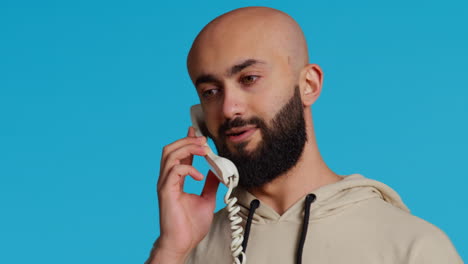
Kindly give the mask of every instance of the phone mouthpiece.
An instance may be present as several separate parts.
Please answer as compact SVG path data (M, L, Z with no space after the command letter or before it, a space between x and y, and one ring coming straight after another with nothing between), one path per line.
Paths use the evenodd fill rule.
M232 183L234 187L238 185L239 177L238 171L236 167L233 162L228 159L218 156L213 153L211 153L207 155L208 164L209 163L215 174L223 184L228 185L229 181L233 181Z

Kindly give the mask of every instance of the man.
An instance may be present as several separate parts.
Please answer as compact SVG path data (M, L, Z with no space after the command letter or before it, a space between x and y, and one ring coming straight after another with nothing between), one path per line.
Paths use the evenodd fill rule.
M244 247L248 263L462 263L450 241L441 230L423 220L411 215L397 194L387 186L359 175L340 176L327 167L320 154L314 134L311 106L321 94L323 74L319 66L309 63L306 41L300 28L292 18L280 11L262 7L251 7L234 10L215 19L200 32L193 44L187 59L188 71L198 93L204 112L207 129L214 141L220 155L231 159L239 169L240 183L234 194L238 198L245 230ZM231 233L226 208L213 215L218 180L209 172L201 196L183 193L184 177L188 175L199 181L205 177L190 165L194 155L207 155L206 138L196 137L193 128L189 128L188 136L166 146L163 150L158 188L161 235L155 244L148 263L233 263L230 247Z

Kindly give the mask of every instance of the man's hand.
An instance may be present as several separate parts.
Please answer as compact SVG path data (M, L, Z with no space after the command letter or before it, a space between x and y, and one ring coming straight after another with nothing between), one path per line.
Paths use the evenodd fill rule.
M192 166L193 155L205 156L210 149L205 145L206 141L206 137L195 137L195 131L193 127L189 128L188 136L164 147L161 160L160 174L157 186L157 190L159 202L160 232L160 236L156 244L152 255L154 259L149 263L182 263L190 252L204 237L208 232L212 221L216 198L216 194L219 182L215 175L210 171L208 175L201 195L189 194L183 192L184 181L186 176L189 175L194 179L200 181L205 177Z

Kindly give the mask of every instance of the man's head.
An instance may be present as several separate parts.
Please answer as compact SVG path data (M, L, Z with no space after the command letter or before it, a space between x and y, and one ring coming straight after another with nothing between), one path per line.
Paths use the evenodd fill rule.
M299 159L307 139L306 133L307 123L311 127L310 105L315 101L321 91L322 73L317 65L308 64L308 55L306 41L298 24L286 14L277 10L263 7L250 7L235 10L218 17L207 25L199 34L193 44L187 59L187 63L190 76L197 89L204 112L208 131L212 136L220 154L232 160L240 170L240 183L246 187L258 187L270 181L293 167Z

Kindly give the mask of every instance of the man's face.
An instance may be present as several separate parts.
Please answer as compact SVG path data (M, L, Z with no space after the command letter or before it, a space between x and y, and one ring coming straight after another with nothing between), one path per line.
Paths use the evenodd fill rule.
M281 61L274 58L261 57L260 59L252 58L224 67L218 67L225 70L205 70L194 79L204 112L208 132L213 139L220 155L229 159L237 166L240 176L240 185L249 188L259 187L269 182L290 169L296 164L302 153L306 138L304 110L300 95L299 87L295 85L293 75ZM220 57L212 63L221 64ZM212 64L205 62L204 67Z
M262 157L271 156L278 157L284 153L290 153L288 147L278 148L279 144L291 140L285 136L296 137L297 131L289 131L294 124L294 129L298 129L297 119L303 120L303 107L300 96L295 86L298 82L298 76L291 67L290 58L283 52L284 48L278 38L268 39L272 34L263 33L263 24L248 23L244 27L241 20L236 22L236 26L226 31L224 26L218 28L214 26L205 32L192 48L189 58L188 65L189 72L197 90L205 116L206 126L220 153L232 159L240 169L248 160L252 161L248 167L257 169ZM265 181L247 183L242 179L251 178L256 174L263 173L272 174L262 169L248 172L244 171L245 177L241 174L241 184L252 187L262 185ZM270 158L269 162L280 163ZM289 161L287 170L292 166ZM302 145L298 153L302 153ZM291 104L295 107L285 107ZM275 178L271 174L268 178Z

